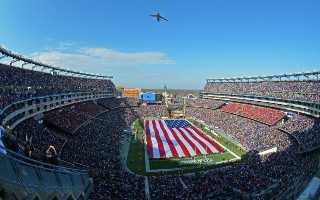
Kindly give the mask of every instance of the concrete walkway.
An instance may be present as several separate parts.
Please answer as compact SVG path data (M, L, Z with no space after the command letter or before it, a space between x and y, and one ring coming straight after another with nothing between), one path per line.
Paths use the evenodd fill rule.
M147 173L150 172L150 166L148 154L147 150L147 146L146 137L144 140L144 145L145 159L145 169Z
M151 200L150 195L149 184L148 177L147 176L143 177L145 178L145 196L147 200Z

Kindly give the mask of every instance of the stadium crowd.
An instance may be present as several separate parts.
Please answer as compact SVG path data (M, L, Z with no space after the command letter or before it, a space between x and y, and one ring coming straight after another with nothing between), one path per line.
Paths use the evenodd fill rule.
M67 133L72 134L80 125L84 123L91 118L102 112L106 110L106 109L98 105L93 102L84 102L74 105L68 106L55 110L46 113L45 116L45 122L61 129Z
M207 108L215 109L219 108L225 104L225 102L223 101L207 99L202 99L199 98L195 99L186 99L186 105L189 107Z
M137 106L137 103L132 100L129 102L130 101L125 101L122 99L108 98L104 98L106 99L99 99L97 100L97 104L101 106L110 110L113 109L120 107Z
M296 80L294 81L272 81L250 82L208 82L204 89L207 92L217 93L234 94L242 94L262 96L269 96L278 98L300 100L317 102L320 103L320 81L306 81L304 80L300 81Z
M121 165L120 152L120 139L123 133L124 128L127 128L133 121L137 117L127 108L120 108L101 114L99 118L95 119L85 127L81 127L78 131L78 136L72 140L69 140L62 153L62 159L72 162L75 161L88 166L94 179L95 186L90 199L96 200L97 199L144 199L144 178L139 176L134 175L129 172Z
M288 148L292 145L290 139L279 131L272 130L266 125L234 115L215 110L187 107L187 114L196 118L200 118L208 123L214 122L213 126L221 126L225 131L243 140L243 143L255 150L268 146L277 145L280 149L279 153L258 157L254 156L243 162L200 173L176 176L149 177L150 199L205 199L216 198L231 199L238 198L247 199L254 196L258 199L260 192L268 188L272 188L268 194L273 197L290 186L299 183L312 173L316 166L316 160L309 156L302 157L292 153ZM88 166L95 183L94 190L91 195L90 199L145 199L144 177L132 174L121 163L120 141L123 136L123 130L128 128L137 117L146 117L154 112L158 112L166 116L163 106L150 106L130 107L122 105L136 105L131 103L122 103L126 100L113 98L105 101L112 102L114 108L97 114L94 118L90 118L89 123L79 128L76 136L69 137L61 153L61 160L78 163ZM64 141L42 124L30 118L15 129L19 138L32 137L32 143L36 149L40 149L45 155L47 147L53 146L60 152ZM88 103L76 107L89 106L81 109L96 111L100 109L100 105ZM62 127L64 120L58 121ZM40 159L35 156L31 158ZM301 172L302 167L305 171Z
M270 195L275 197L277 193L284 190L290 185L298 183L311 173L312 173L317 163L310 156L304 157L297 156L291 152L281 152L278 154L273 154L259 158L254 157L246 162L209 171L203 174L189 175L182 175L178 177L167 176L159 177L149 177L150 191L150 199L206 199L216 197L220 197L232 199L241 196L245 199L252 195L259 196L259 192L269 187L273 188ZM75 139L69 141L64 150L62 157L69 161L75 161L90 166L93 175L96 183L95 190L92 194L92 199L104 199L107 195L111 199L115 198L126 199L144 199L144 186L143 177L134 175L126 171L120 164L119 139L121 136L121 131L129 126L136 117L140 117L142 112L137 112L137 108L117 108L117 109L104 113L85 127L81 128L79 136ZM281 142L274 142L278 145L283 145L282 151L291 144L289 138L284 137ZM237 118L232 121L237 121L241 117L235 116ZM302 174L300 170L302 168L306 169ZM235 115L228 114L230 117ZM144 110L147 108L140 107Z
M150 178L149 176L150 194L150 198L155 200L159 199L187 199L187 190L179 179L181 177L177 176L151 176Z
M199 108L190 108L192 107L186 109L186 114L188 117L192 117L205 122L211 129L216 130L221 130L226 134L230 136L248 150L257 150L259 151L268 149L273 147L277 147L281 149L286 148L291 145L291 143L287 135L283 133L277 129L246 118L231 114L223 112L220 110L215 110Z
M36 120L32 118L24 121L17 126L14 130L12 134L13 138L7 142L7 146L13 151L17 153L21 154L33 159L40 161L48 162L47 157L47 150L50 149L50 151L54 149L56 156L58 157L59 152L62 148L65 141L65 137L60 133L55 130L50 129L44 125L42 120ZM11 149L10 146L15 146Z
M292 118L291 118L281 126L280 125L280 130L282 130L290 134L294 137L296 138L299 143L300 149L300 151L307 151L319 147L320 143L320 120L314 118L299 114L294 114Z
M0 64L0 110L6 106L14 102L21 100L38 96L44 96L48 95L65 93L76 92L83 92L102 91L113 90L114 86L113 82L109 80L95 79L91 79L68 76L59 75L55 75L48 73L36 71L9 66L4 64Z
M249 158L247 161L212 170L207 171L201 174L187 175L181 177L187 188L187 195L188 199L276 199L277 194L281 191L286 190L289 186L298 184L300 183L316 169L317 163L310 155L305 157L293 155L288 152L280 152L266 156ZM268 189L272 190L261 196L261 191L267 191ZM302 172L301 169L305 169Z
M156 118L168 117L169 115L168 111L166 107L167 106L161 105L141 105L140 107L135 109L135 111L139 116L144 117L158 117Z
M262 113L249 112L245 108L246 118L225 112L219 109L225 102L204 100L197 102L191 102L186 109L186 115L203 121L211 128L222 130L242 145L249 151L247 159L243 161L201 173L174 176L149 177L150 198L155 199L227 199L263 199L260 195L266 190L270 198L276 199L277 195L290 187L300 186L303 181L314 172L318 163L312 154L302 155L295 154L296 145L284 131L294 136L304 149L313 148L320 144L319 135L319 120L296 114L280 127L269 126L247 118L259 118ZM145 199L145 192L144 177L131 173L123 164L121 146L122 137L128 137L124 130L129 128L133 121L140 117L168 117L169 113L164 105L139 105L138 101L131 99L108 98L99 100L95 103L91 102L83 103L58 109L45 114L45 120L66 131L72 133L77 129L77 134L66 135L58 130L49 128L42 121L31 118L20 123L12 132L14 139L3 138L5 147L31 158L59 165L59 160L78 163L89 167L90 173L94 180L94 190L91 194L90 199ZM55 75L7 66L1 64L0 69L0 108L18 100L43 95L79 91L105 91L110 87L115 87L111 81L79 78ZM228 83L211 83L206 86L207 92L246 93L316 101L319 101L319 82L296 81L294 82ZM255 152L267 149L277 147L279 152L259 157ZM261 120L265 120L269 116L264 116Z
M220 109L224 112L235 114L244 117L255 120L268 125L273 125L280 121L284 116L285 118L285 113L281 111L275 109L264 107L257 106L246 104L234 103L230 103L224 106Z

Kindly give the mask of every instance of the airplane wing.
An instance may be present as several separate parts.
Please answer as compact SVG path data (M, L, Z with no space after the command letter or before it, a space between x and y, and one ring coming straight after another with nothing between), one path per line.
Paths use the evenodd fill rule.
M148 16L157 17L157 15L151 15L153 14L150 15Z
M160 18L166 21L167 21L169 20L163 17L161 15Z

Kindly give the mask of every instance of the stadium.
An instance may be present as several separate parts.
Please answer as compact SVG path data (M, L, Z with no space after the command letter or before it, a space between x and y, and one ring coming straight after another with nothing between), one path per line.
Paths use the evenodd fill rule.
M67 1L5 0L0 3L0 157L0 200L273 200L320 200L320 41L319 14L320 3L312 0L300 1L255 1L251 0L239 1L153 1L149 0Z
M145 104L134 98L117 96L112 77L76 72L39 63L1 47L2 57L12 58L11 64L1 64L1 134L2 139L0 184L2 199L292 199L298 197L311 180L316 180L319 162L318 149L320 142L319 138L320 92L319 72L287 74L264 77L250 77L226 79L207 79L203 90L197 98L185 98L183 103L177 104L175 109L183 111L183 115L176 118L169 114L169 105L164 102L160 104ZM32 70L12 65L15 61L37 66ZM44 69L40 71L36 67Z

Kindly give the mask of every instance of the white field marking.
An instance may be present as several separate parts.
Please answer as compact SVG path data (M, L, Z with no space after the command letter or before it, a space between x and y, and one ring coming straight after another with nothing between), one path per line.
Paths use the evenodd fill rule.
M223 145L219 142L217 141L209 135L205 133L203 134L205 134L211 139L219 145L225 149L235 157L238 159L242 159L240 157L230 150ZM186 119L186 121L187 121L193 126L197 128L199 127L196 126ZM201 129L200 131L202 131Z
M148 172L169 172L181 170L184 168L168 168L166 169L152 169ZM229 160L223 161L222 161L214 163L215 165L217 164L221 164L235 161L240 160L240 158L234 158ZM211 169L206 170L208 171ZM196 169L198 168L193 168Z
M147 173L150 172L150 168L149 157L147 151L147 142L146 137L146 133L144 130L144 144L145 158L145 169Z

